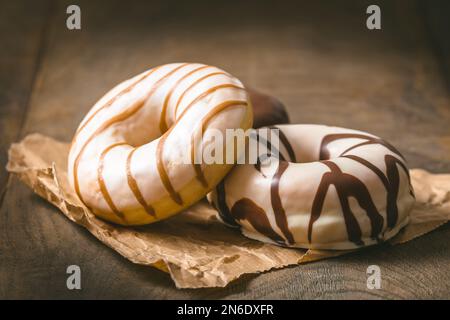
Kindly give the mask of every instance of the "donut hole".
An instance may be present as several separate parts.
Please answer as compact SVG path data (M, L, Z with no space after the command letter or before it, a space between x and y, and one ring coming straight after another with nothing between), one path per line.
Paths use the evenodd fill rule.
M161 109L156 105L149 105L151 106L146 106L130 118L116 125L112 129L112 136L114 136L116 141L124 141L132 147L139 147L149 143L160 138L165 133L161 133L159 128L155 120L158 114L158 109Z

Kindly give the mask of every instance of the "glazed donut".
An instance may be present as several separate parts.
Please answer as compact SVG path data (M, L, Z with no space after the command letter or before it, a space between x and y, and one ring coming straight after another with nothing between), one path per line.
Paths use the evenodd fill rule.
M314 249L350 249L374 244L389 239L399 232L409 221L409 214L415 199L404 157L389 143L375 136L365 132L321 125L281 125L275 127L279 143L277 148L272 148L274 131L271 131L270 139L262 139L259 130L257 135L258 145L264 151L257 153L262 155L269 154L268 159L252 164L237 165L208 197L217 210L222 221L231 226L239 227L244 235L250 238L283 246Z
M138 225L151 223L168 217L181 211L206 195L225 175L231 169L233 164L198 164L193 161L193 136L196 129L206 138L200 143L206 143L209 131L213 128L223 133L226 129L251 128L253 119L251 105L245 89L239 80L226 72L215 67L193 63L175 63L156 67L119 84L98 101L88 113L76 131L69 153L68 172L70 183L81 201L99 217L123 225ZM187 164L179 159L192 159Z

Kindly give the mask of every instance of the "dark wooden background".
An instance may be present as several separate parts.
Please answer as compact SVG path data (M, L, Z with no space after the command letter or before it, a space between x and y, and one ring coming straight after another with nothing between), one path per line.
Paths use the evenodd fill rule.
M420 167L435 172L450 172L450 115L449 92L450 13L448 1L238 1L152 1L138 2L128 1L76 1L82 10L82 31L68 31L65 25L66 7L73 2L45 1L1 1L0 9L0 166L5 167L7 146L29 133L38 132L69 141L82 117L99 97L115 84L152 66L170 62L193 61L217 65L241 78L245 83L278 97L287 105L292 122L329 124L366 130L388 139L402 151L412 167ZM146 298L450 298L450 226L444 226L427 235L403 245L375 247L347 256L247 277L234 282L224 289L177 290L167 274L150 268L134 265L103 245L87 232L69 221L55 209L2 169L0 175L0 298ZM366 7L374 2L382 8L382 30L370 31L365 28ZM82 270L82 291L66 290L66 266L78 264ZM366 268L372 264L380 265L382 275L382 289L369 291L366 286Z

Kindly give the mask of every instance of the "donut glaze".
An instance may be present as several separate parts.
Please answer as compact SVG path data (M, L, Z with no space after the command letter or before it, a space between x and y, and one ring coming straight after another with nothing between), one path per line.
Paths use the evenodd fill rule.
M389 143L366 132L322 125L281 125L272 128L279 128L279 155L271 154L268 145L259 143L265 151L261 154L270 154L269 160L263 166L260 161L256 165L250 164L237 165L208 197L218 211L222 221L231 226L239 227L244 235L250 238L283 246L316 249L350 249L375 244L393 237L403 227L409 222L409 213L415 201L414 195L405 161L402 155Z
M233 164L197 164L189 157L193 155L193 135L195 130L199 131L206 142L211 127L224 133L225 129L250 129L253 121L251 106L245 89L239 80L226 72L215 67L193 63L175 63L156 67L119 84L96 103L81 123L73 139L68 160L68 174L70 182L81 201L101 218L123 225L137 225L151 223L168 217L181 211L206 195L225 175L231 168Z

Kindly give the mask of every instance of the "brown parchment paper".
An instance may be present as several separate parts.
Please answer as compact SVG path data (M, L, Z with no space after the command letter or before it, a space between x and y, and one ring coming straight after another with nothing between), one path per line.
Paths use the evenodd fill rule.
M132 262L139 264L153 266L169 273L175 284L179 288L223 287L244 274L258 273L272 269L323 259L344 254L351 251L327 251L290 249L262 243L245 238L236 230L227 227L218 221L215 210L210 207L206 201L202 201L184 212L169 219L151 225L138 227L123 227L111 224L96 218L87 208L82 205L68 184L66 167L69 145L39 134L33 134L10 147L7 170L16 175L36 193L57 207L71 220L85 227L99 240ZM427 233L450 220L450 174L432 174L420 169L411 170L412 182L416 193L417 203L412 213L412 221L401 233L391 240L391 244L400 244Z

